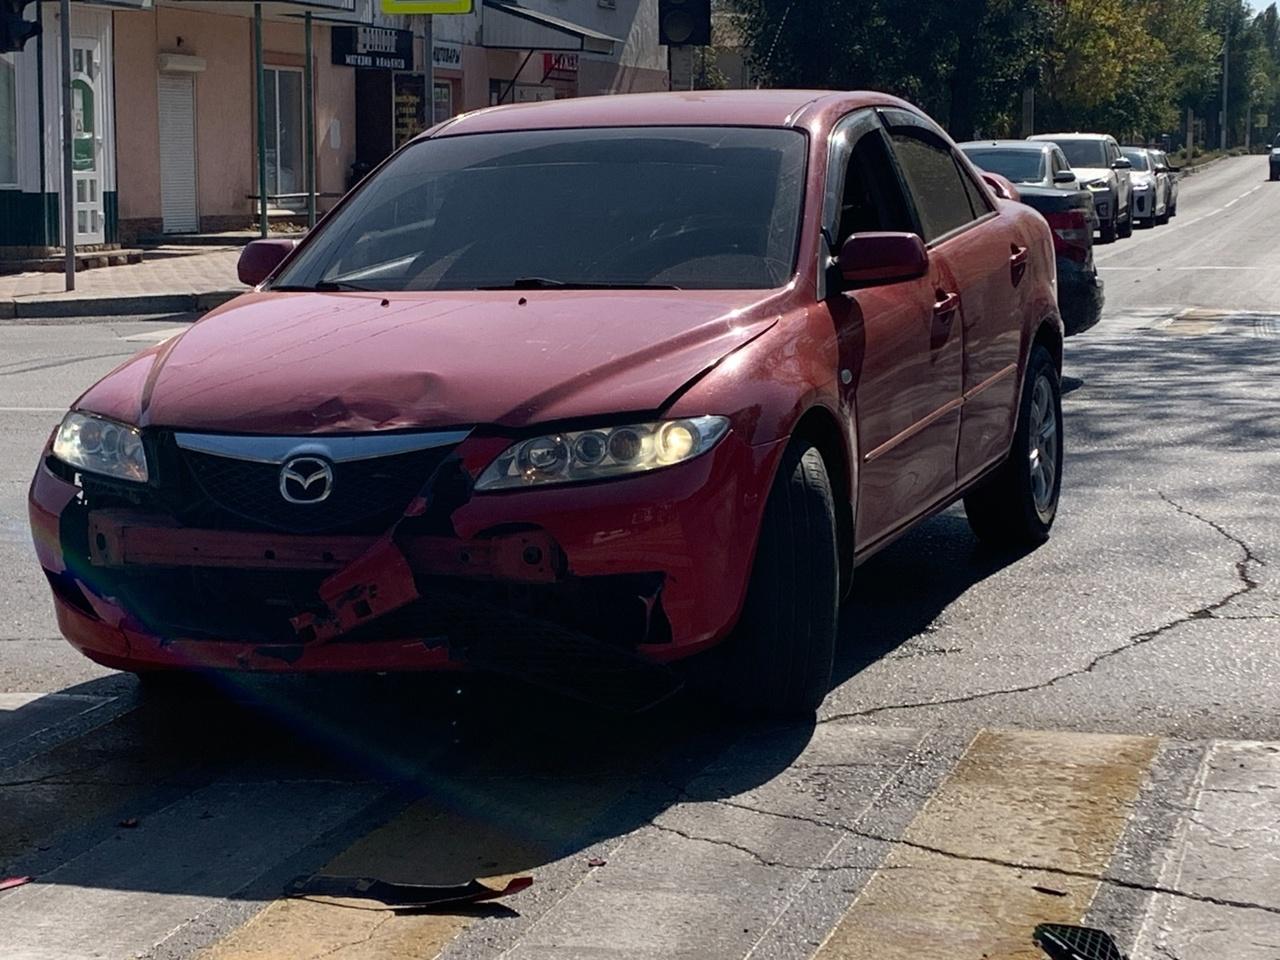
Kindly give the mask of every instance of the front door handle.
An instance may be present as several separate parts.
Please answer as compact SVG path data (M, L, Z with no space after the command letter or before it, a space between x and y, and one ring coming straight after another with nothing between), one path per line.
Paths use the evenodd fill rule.
M936 295L940 298L934 303L934 316L941 321L949 322L960 305L960 298L958 294L953 292L946 292L939 290Z
M1009 259L1012 283L1015 287L1019 285L1025 275L1028 261L1028 247L1012 244Z

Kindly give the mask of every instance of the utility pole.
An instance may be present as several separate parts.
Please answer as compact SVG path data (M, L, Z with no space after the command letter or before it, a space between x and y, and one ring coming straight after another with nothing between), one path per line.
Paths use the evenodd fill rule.
M1220 149L1225 152L1227 148L1228 100L1229 60L1229 50L1231 35L1231 27L1228 23L1226 38L1223 47L1223 66L1222 99L1220 131Z
M70 0L61 0L60 9L61 88L63 173L62 180L63 218L63 242L65 254L65 289L72 292L75 288L75 202L73 178L73 141Z

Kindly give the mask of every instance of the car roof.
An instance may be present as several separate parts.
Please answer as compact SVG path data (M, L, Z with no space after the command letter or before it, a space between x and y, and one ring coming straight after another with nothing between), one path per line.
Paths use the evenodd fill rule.
M793 90L728 90L643 93L609 96L574 98L497 106L459 115L419 137L517 130L592 127L695 125L722 126L796 126L800 117L811 106L821 107L824 101L838 102L850 109L877 105L910 107L890 95L868 91Z
M1034 135L1028 139L1036 141L1083 140L1109 140L1114 138L1107 134L1074 132L1076 133L1051 133Z
M1121 149L1125 151L1140 151L1148 153L1158 152L1153 148L1130 145L1121 145Z
M1038 141L1032 142L1025 140L988 140L984 141L966 141L957 145L962 148L986 148L1019 149L1040 152L1050 148L1054 145Z

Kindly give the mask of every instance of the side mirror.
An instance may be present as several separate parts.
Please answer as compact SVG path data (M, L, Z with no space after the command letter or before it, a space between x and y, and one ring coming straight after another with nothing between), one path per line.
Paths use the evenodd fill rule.
M1001 199L1015 201L1020 201L1020 195L1017 189L1010 180L999 174L983 171L982 175L983 179L997 196Z
M246 285L256 287L269 277L281 263L295 248L296 241L291 239L258 239L250 242L242 251L237 263L237 274L240 281Z
M1053 177L1054 184L1070 184L1075 183L1077 178L1073 171L1069 170L1059 170Z
M1132 169L1132 162L1128 159L1123 157L1116 160L1111 164L1111 168L1118 170L1128 170Z
M851 235L843 244L837 260L840 275L849 288L885 285L919 278L927 273L929 264L928 253L921 238L917 234L892 232L869 232Z

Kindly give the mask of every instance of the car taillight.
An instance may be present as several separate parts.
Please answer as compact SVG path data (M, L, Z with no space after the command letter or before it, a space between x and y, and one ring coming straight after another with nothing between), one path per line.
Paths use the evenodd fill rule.
M1046 219L1053 233L1055 253L1081 263L1087 261L1092 241L1092 231L1084 213L1078 210L1048 213Z

